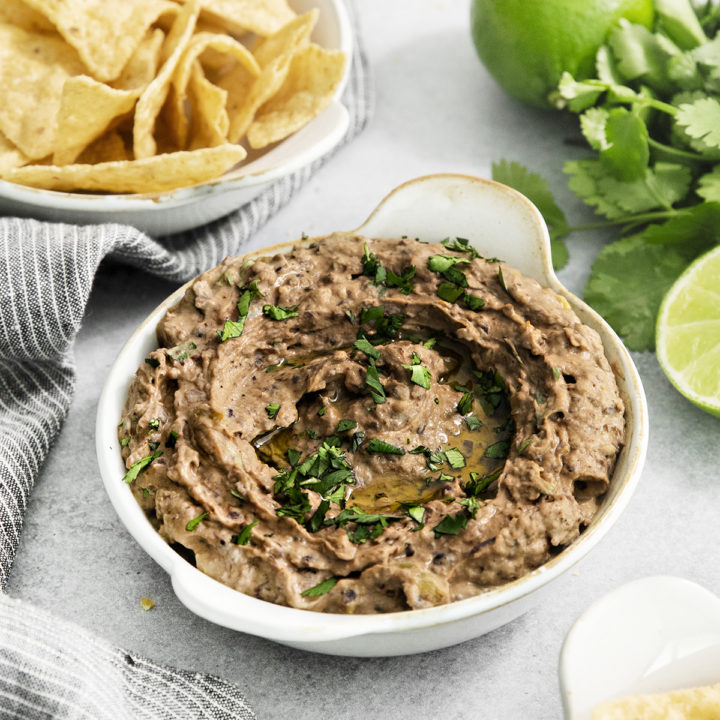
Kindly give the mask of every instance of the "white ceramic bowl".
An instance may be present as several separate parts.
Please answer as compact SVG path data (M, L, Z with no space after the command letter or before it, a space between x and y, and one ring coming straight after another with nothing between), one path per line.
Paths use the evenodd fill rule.
M668 576L652 576L633 581L619 587L593 603L574 624L564 642L559 664L560 684L566 720L591 720L593 708L602 702L638 694L657 693L712 684L720 682L720 599L710 591L683 578Z
M160 193L113 195L62 192L37 189L0 180L0 214L79 224L118 223L131 225L153 236L170 234L194 228L226 215L253 199L271 183L308 165L328 152L340 142L348 128L349 114L339 100L347 81L353 47L352 29L343 0L290 0L291 5L299 14L316 7L321 11L311 39L325 48L343 50L348 60L344 77L330 104L322 113L303 128L256 159L217 179L201 185Z
M325 614L279 606L244 595L206 576L173 551L153 529L122 478L125 471L117 435L117 426L130 383L147 353L157 347L155 328L162 315L183 296L186 286L175 292L144 321L121 352L108 377L98 407L96 438L99 464L107 492L120 517L134 538L170 575L178 598L196 614L225 626L299 648L336 655L375 656L410 654L449 646L490 631L527 611L554 579L564 573L599 542L625 508L639 478L646 451L648 432L647 409L641 382L629 354L616 335L598 315L559 283L551 266L548 232L539 212L524 196L496 182L458 175L433 175L410 181L391 192L357 231L371 237L398 237L405 235L432 242L451 236L468 237L482 254L501 258L565 297L583 321L599 331L626 405L627 431L612 483L598 515L577 541L543 566L520 579L466 600L422 610L362 616ZM290 250L294 243L287 243L250 254L259 255Z

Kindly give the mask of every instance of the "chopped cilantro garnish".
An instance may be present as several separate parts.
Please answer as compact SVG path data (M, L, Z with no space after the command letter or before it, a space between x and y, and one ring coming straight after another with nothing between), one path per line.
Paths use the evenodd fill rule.
M555 380L559 380L561 376L561 371L559 367L553 366L552 368L553 376Z
M354 347L373 359L376 360L380 358L380 351L375 348L365 337L355 340Z
M316 432L312 429L311 428L307 428L304 432L307 437L311 439L316 439L318 436Z
M243 495L233 488L230 489L230 494L234 497L241 501L245 501L245 497Z
M389 269L387 270L386 283L386 287L395 287L399 288L401 293L408 295L413 291L414 287L412 280L415 275L417 269L413 266L404 269L401 275L398 275Z
M344 313L349 322L353 325L357 325L357 320L355 315L352 311L348 310L345 310Z
M496 459L500 459L507 458L509 452L510 444L510 440L502 440L487 447L484 454L485 457Z
M436 343L437 342L437 338L436 337L432 337L427 340L423 343L423 347L424 347L428 349L432 349Z
M170 431L170 432L165 442L165 446L170 449L175 448L177 440L179 436L176 431Z
M457 448L449 448L444 451L444 455L447 461L453 469L459 469L465 467L466 463L465 457L463 455Z
M467 526L468 518L467 514L464 512L460 512L453 516L447 514L433 529L436 538L443 534L452 535L456 535Z
M156 368L160 366L160 361L154 358L148 357L146 359L145 357L145 362L151 366L152 368Z
M305 590L300 593L302 597L317 597L328 593L336 585L339 580L337 577L330 577L314 586Z
M389 443L376 438L371 438L366 445L366 451L370 453L375 453L405 455L405 450Z
M327 408L324 404L317 412L317 415L322 417L323 416L326 414Z
M465 421L468 427L468 430L472 431L476 431L480 429L483 425L482 421L481 421L476 417L472 415L468 415L465 419Z
M357 426L357 422L353 420L345 419L341 419L338 423L336 430L337 433L342 433L351 430L355 429Z
M470 245L470 240L463 238L457 237L454 239L446 238L442 241L442 245L451 250L468 253L471 258L482 257L472 245Z
M411 371L411 382L420 386L426 389L430 389L431 374L429 369L422 365L413 363L412 365L403 364L403 368L407 369Z
M458 264L465 264L470 262L468 259L451 255L441 254L428 256L427 265L428 269L436 273L443 274L448 270Z
M251 535L252 529L258 524L259 520L256 520L246 526L239 534L232 537L233 542L238 545L247 545L250 539Z
M364 253L362 258L363 270L363 275L370 277L373 284L378 285L386 281L387 272L375 255L376 254L370 253L366 243L364 243Z
M469 497L464 499L460 499L456 502L461 505L466 507L470 517L474 519L477 511L481 504L481 502L475 497Z
M126 483L130 484L137 478L141 471L151 464L155 460L164 453L161 451L156 451L149 455L145 456L131 465L122 479Z
M127 436L123 438L122 437L121 443L120 441L121 447L125 447L129 444L130 440L130 438L131 437Z
M160 423L159 419L157 418L153 418L148 421L148 425L152 430L156 430L159 429Z
M279 306L267 304L262 307L263 315L273 320L278 321L285 320L299 315L298 306Z
M297 464L301 456L301 452L295 449L290 448L287 452L287 455L290 466L294 468Z
M383 317L384 313L384 305L377 305L369 307L362 308L360 313L359 320L360 324L372 323Z
M276 403L268 404L265 409L267 414L270 419L274 419L277 415L280 409L280 405Z
M254 280L242 293L237 303L238 312L240 318L248 316L250 304L254 298L263 298L264 294L258 289L257 280Z
M460 400L457 404L457 408L458 412L462 415L466 415L472 411L473 407L473 393L470 391L465 391Z
M220 342L224 342L230 339L233 339L241 336L244 329L246 318L242 317L237 321L226 320L223 327L222 331L218 331Z
M384 388L380 380L378 371L373 360L371 358L366 373L366 384L370 389L370 393L375 403L380 404L384 403L386 399Z
M199 515L187 522L185 527L186 531L191 532L195 530L199 525L208 515L208 511L204 511Z
M499 478L502 473L502 468L482 476L481 476L476 472L470 472L470 480L463 487L463 491L469 496L477 496L487 488L491 483Z
M443 282L439 284L436 292L440 298L450 303L454 303L464 294L464 289L450 282Z
M534 436L530 436L523 441L520 445L518 449L518 455L522 455L527 448L534 442L536 438Z
M197 345L191 341L186 341L171 349L168 353L171 359L178 361L182 361L188 358L191 350L197 349Z
M505 292L509 294L508 291L504 278L502 268L501 266L498 266L498 279L501 286Z
M424 506L415 505L407 507L408 515L419 524L422 524L426 510Z
M351 448L352 452L357 452L362 444L365 438L365 433L361 431L355 432L352 437Z
M463 299L469 310L476 311L484 307L485 303L484 299L466 292L463 295Z

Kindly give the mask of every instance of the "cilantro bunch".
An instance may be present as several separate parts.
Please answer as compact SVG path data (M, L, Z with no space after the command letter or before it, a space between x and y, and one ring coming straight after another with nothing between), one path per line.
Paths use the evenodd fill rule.
M565 72L554 96L556 106L578 114L584 138L595 152L592 157L564 163L570 188L604 220L590 225L570 227L543 179L515 163L502 162L493 166L493 178L525 193L543 212L551 234L554 265L561 268L569 257L562 239L573 231L602 227L618 227L622 238L605 246L593 265L584 297L612 325L631 350L654 349L655 320L661 300L676 278L693 259L720 242L720 21L720 7L709 1L695 8L686 0L656 0L656 23L652 31L621 19L597 54L595 78L579 81Z

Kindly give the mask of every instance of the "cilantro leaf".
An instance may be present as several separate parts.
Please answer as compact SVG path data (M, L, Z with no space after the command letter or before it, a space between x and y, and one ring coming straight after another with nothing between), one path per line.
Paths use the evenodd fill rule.
M720 147L720 102L712 97L704 97L691 103L680 104L676 120L677 125L683 128L688 137L701 140L711 147Z
M643 177L648 166L649 156L648 133L645 123L639 115L624 108L614 108L608 114L605 127L605 133L607 146L599 151L601 160L612 172L614 176L622 180L631 181Z
M268 404L265 409L269 419L273 419L276 417L280 408L280 405L276 403Z
M387 268L387 275L385 283L387 287L397 287L404 294L410 294L414 289L414 285L412 281L416 273L416 269L414 265L404 269L401 275L398 275L391 270Z
M339 577L330 577L314 586L305 590L300 593L302 597L317 597L326 594L335 587L339 580Z
M393 454L398 455L405 455L405 450L390 443L381 440L377 438L371 438L367 443L365 448L368 453Z
M140 473L156 459L162 455L163 451L156 451L149 455L145 456L134 463L131 466L127 471L122 479L125 483L130 484L137 478Z
M298 306L278 306L267 304L262 307L263 316L264 315L275 321L285 320L299 315Z
M457 301L464 293L463 288L448 282L441 282L437 289L437 295L442 299L448 302L453 303Z
M452 535L456 535L467 526L468 518L467 514L464 512L460 512L455 515L447 515L433 528L436 539L443 534Z
M502 459L507 458L509 452L510 444L511 444L509 440L503 440L492 444L486 448L484 455L485 457L495 459Z
M373 284L378 285L386 281L387 272L377 258L375 254L369 252L367 243L363 243L364 253L362 258L363 270L363 275L370 277Z
M356 428L358 423L356 421L347 419L341 419L338 423L336 430L337 433L342 433Z
M370 393L373 399L376 404L383 404L386 400L384 388L380 380L378 371L374 362L371 358L366 373L366 384L370 389Z
M208 511L204 511L199 515L187 522L185 527L186 531L191 532L195 530L203 520L207 517L209 513Z
M586 300L607 320L631 350L646 350L654 348L655 320L660 303L670 286L689 263L683 253L671 247L649 242L643 235L634 235L607 245L601 251L592 267L584 295Z
M380 359L380 351L375 348L366 338L359 338L354 342L354 347L364 353L371 358L375 360Z
M404 363L402 367L411 371L411 382L420 386L426 389L430 389L431 371L423 365L416 364L408 365Z
M259 520L256 520L246 526L237 536L233 536L232 540L235 544L240 545L247 545L249 541L251 536L252 530L259 522Z
M464 455L456 448L449 448L443 453L447 461L453 469L460 469L466 466L466 461Z

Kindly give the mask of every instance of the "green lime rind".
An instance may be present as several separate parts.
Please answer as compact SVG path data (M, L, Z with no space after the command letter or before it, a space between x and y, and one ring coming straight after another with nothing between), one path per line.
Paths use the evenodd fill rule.
M720 418L720 247L716 247L694 261L677 279L665 296L661 304L656 325L656 347L658 360L663 371L677 390L699 408Z

